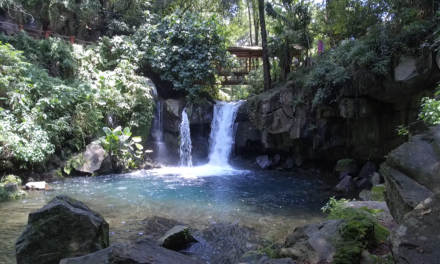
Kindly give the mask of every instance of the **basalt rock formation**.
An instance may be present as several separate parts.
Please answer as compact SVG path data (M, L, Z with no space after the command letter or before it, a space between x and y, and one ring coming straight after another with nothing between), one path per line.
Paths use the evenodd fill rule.
M17 259L17 264L58 264L60 260L65 258L85 255L105 248L109 246L109 226L101 215L93 211L81 202L64 195L61 195L56 197L43 207L35 212L29 214L28 224L23 232L17 241L15 246Z

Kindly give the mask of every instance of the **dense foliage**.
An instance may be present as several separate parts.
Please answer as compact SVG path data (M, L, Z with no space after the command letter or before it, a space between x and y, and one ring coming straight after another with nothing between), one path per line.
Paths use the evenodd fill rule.
M0 78L1 109L0 130L0 159L16 161L23 166L38 162L42 162L57 149L68 153L80 150L84 147L87 138L98 134L102 126L107 122L106 118L111 117L119 122L148 132L151 121L154 104L150 92L151 88L146 79L135 74L135 66L127 61L118 58L112 61L103 50L102 46L105 41L99 45L84 48L80 46L73 48L60 41L50 39L37 41L21 34L14 38L1 37L22 48L24 52L17 51L10 44L0 44L1 73ZM61 63L45 63L48 58L58 58L71 68L63 67ZM35 47L49 47L39 52L35 52ZM71 62L66 62L59 54L63 54ZM55 70L68 68L69 71Z
M182 13L178 11L159 20L155 18L151 19L147 24L142 25L132 38L136 44L144 62L160 75L161 79L172 82L175 90L184 90L188 92L190 96L195 97L201 88L200 84L207 85L215 83L215 76L219 70L232 63L232 58L228 55L226 41L222 34L219 22L214 15L207 18L202 18L198 13Z

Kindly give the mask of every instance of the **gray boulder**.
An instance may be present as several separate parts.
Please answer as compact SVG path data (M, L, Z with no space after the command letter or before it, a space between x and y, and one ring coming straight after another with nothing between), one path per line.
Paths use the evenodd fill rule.
M84 255L101 250L109 246L109 226L102 216L90 209L81 202L64 195L57 196L43 207L35 212L29 214L28 224L15 245L17 260L17 264L57 264L64 258Z
M400 224L393 228L389 238L394 258L397 264L417 263L439 263L440 257L440 251L438 242L440 238L439 218L440 212L440 202L435 198L431 203L423 205L423 208L415 210L405 215Z
M333 189L334 191L341 192L348 192L356 190L356 185L352 177L351 176L347 176L341 180Z
M292 158L290 157L288 157L285 162L284 164L284 168L287 169L292 169L294 166L294 162Z
M381 184L382 182L381 175L380 177L379 173L374 173L372 177L371 178L371 182L373 186L375 186Z
M343 160L338 160L335 170L337 172L345 172L349 174L357 171L357 167L356 162L352 159L341 159Z
M356 184L357 188L362 190L365 189L371 189L372 185L370 180L366 178L364 178L356 182Z
M162 237L158 239L158 241L159 245L165 248L170 249L178 249L184 247L184 246L197 241L190 233L189 228L185 226L175 226L170 230Z
M124 244L117 244L103 250L80 257L72 258L68 258L61 260L60 264L128 264L126 263L135 264L192 264L202 264L200 262L182 254L158 246L156 242L148 239L148 237L135 242Z
M406 213L410 212L420 203L426 199L435 195L424 186L413 180L401 172L391 168L384 166L384 174L386 190L385 193L385 200L391 213L398 223L402 221Z
M272 166L272 162L270 161L268 156L266 155L262 156L258 156L256 159L257 164L263 169L267 169Z
M137 242L126 245L127 246L118 247L111 251L108 255L108 263L111 264L173 264L200 264L202 263L190 257L171 250L166 249L156 244L156 242L146 239L137 240Z
M359 198L363 201L371 201L372 197L371 191L369 190L362 190L359 194Z
M277 166L279 163L281 159L281 156L279 154L275 154L272 160L274 165Z
M108 254L116 248L119 248L125 246L122 244L117 244L93 253L85 255L86 256L77 257L62 259L59 264L108 264Z
M377 169L376 165L372 162L367 162L362 168L359 174L359 177L362 178L369 178L370 176L371 175L375 173Z
M84 163L77 168L75 169L78 171L83 173L92 174L101 169L101 166L107 155L106 151L100 145L91 143L92 144L87 145L86 148L85 152L83 153ZM103 170L105 170L104 167Z
M292 258L293 260L306 261L314 263L325 262L332 262L336 249L334 245L341 241L340 229L345 225L346 220L331 220L315 224L310 224L302 227L296 228L292 234L288 235L284 246L280 251L280 256L288 258Z

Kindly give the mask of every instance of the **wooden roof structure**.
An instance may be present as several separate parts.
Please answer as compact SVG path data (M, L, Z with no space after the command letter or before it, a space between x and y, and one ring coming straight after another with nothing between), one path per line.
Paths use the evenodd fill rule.
M234 55L238 58L262 58L262 47L254 46L246 46L242 47L228 47L228 52Z

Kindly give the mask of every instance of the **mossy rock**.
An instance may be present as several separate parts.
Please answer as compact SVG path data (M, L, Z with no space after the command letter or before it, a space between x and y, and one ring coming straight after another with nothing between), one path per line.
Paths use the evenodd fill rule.
M383 185L377 185L372 187L371 192L371 199L372 201L376 201L383 202L384 200L384 193L386 189L385 185L381 184Z
M356 162L352 159L340 159L342 160L338 160L336 166L335 171L340 172L342 172L353 173L357 171L357 167Z

